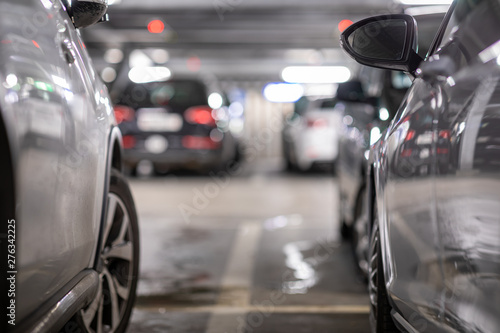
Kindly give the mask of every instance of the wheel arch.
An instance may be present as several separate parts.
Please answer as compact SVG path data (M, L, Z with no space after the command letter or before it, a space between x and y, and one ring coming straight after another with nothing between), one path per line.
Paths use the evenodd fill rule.
M111 152L111 167L118 170L118 171L122 172L123 165L122 160L122 152L121 137L121 133L120 135L116 134L111 140L110 150Z
M106 167L104 183L104 188L102 200L102 205L98 237L94 251L95 255L91 267L97 268L99 264L99 252L102 242L102 235L105 228L107 208L107 195L109 191L111 175L111 171L114 167L120 172L122 172L122 134L118 127L112 126L108 137L106 153Z
M384 279L386 282L386 286L390 305L397 311L399 311L397 305L393 299L390 285L393 285L395 274L395 267L392 261L392 256L390 247L388 245L388 239L387 231L388 217L384 207L377 207L379 217L383 217L378 219L379 241L380 243L382 264L383 268ZM368 183L369 207L368 214L369 212L369 233L372 234L374 227L374 221L375 205L377 205L378 197L381 193L377 193L377 190L383 191L383 189L377 188L378 182L375 166L371 163L369 167Z

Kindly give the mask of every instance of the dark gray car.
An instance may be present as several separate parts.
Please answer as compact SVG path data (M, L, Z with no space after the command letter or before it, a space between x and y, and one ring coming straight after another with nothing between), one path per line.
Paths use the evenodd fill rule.
M371 145L380 138L380 133L385 130L396 113L412 82L408 75L401 71L398 71L362 66L357 76L359 80L340 84L339 90L345 101L345 113L344 130L339 141L339 152L338 175L341 204L340 214L341 220L341 233L344 238L350 238L357 263L365 277L368 272L368 262L367 258L369 241L366 202L366 176L368 152ZM418 51L420 55L425 56L443 19L445 12L440 7L433 11L422 13L421 9L410 7L404 12L418 12L413 16L416 20L418 25ZM366 100L358 100L350 101L350 95L360 96ZM372 110L372 105L377 106L377 110ZM359 82L357 86L353 86L354 82ZM364 102L364 107L359 104Z
M391 124L371 151L368 179L371 229L369 287L371 306L371 323L373 332L498 332L500 327L500 212L498 204L500 200L500 89L498 83L500 76L500 2L495 0L465 1L459 0L452 4L425 59L417 55L416 21L409 15L387 15L370 18L356 23L342 34L342 46L359 63L378 67L405 71L414 77L413 84Z
M107 90L95 73L78 29L93 24L102 19L107 9L106 0L79 1L39 0L0 0L0 155L0 204L2 271L9 279L2 277L1 292L2 318L0 332L56 332L62 331L101 332L124 332L134 301L137 281L139 252L137 218L130 190L121 172L121 135L116 123Z

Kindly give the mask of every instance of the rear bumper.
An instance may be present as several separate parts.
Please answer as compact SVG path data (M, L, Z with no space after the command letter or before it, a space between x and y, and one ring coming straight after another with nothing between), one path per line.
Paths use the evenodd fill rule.
M216 150L201 150L175 149L168 150L160 154L156 154L148 152L131 149L125 149L123 155L123 162L129 167L134 168L140 161L145 160L151 161L155 166L160 167L189 168L214 167L222 164L222 153L220 149Z

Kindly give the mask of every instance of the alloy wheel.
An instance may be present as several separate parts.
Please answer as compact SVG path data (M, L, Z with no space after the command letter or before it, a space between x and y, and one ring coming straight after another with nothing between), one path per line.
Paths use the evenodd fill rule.
M108 198L106 226L103 239L102 248L100 252L100 259L102 262L102 269L99 274L99 285L97 293L93 301L86 309L82 310L81 316L84 325L88 332L103 333L111 333L116 331L122 321L125 314L133 283L134 251L134 240L130 217L125 204L122 199L113 193L109 193Z

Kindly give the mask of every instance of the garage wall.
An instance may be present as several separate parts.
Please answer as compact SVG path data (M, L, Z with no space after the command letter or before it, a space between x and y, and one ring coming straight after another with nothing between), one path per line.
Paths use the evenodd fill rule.
M245 110L246 121L244 135L245 142L250 145L255 151L258 157L281 158L282 152L281 132L283 125L284 115L293 111L293 104L289 103L272 103L265 100L261 93L263 85L247 87Z

